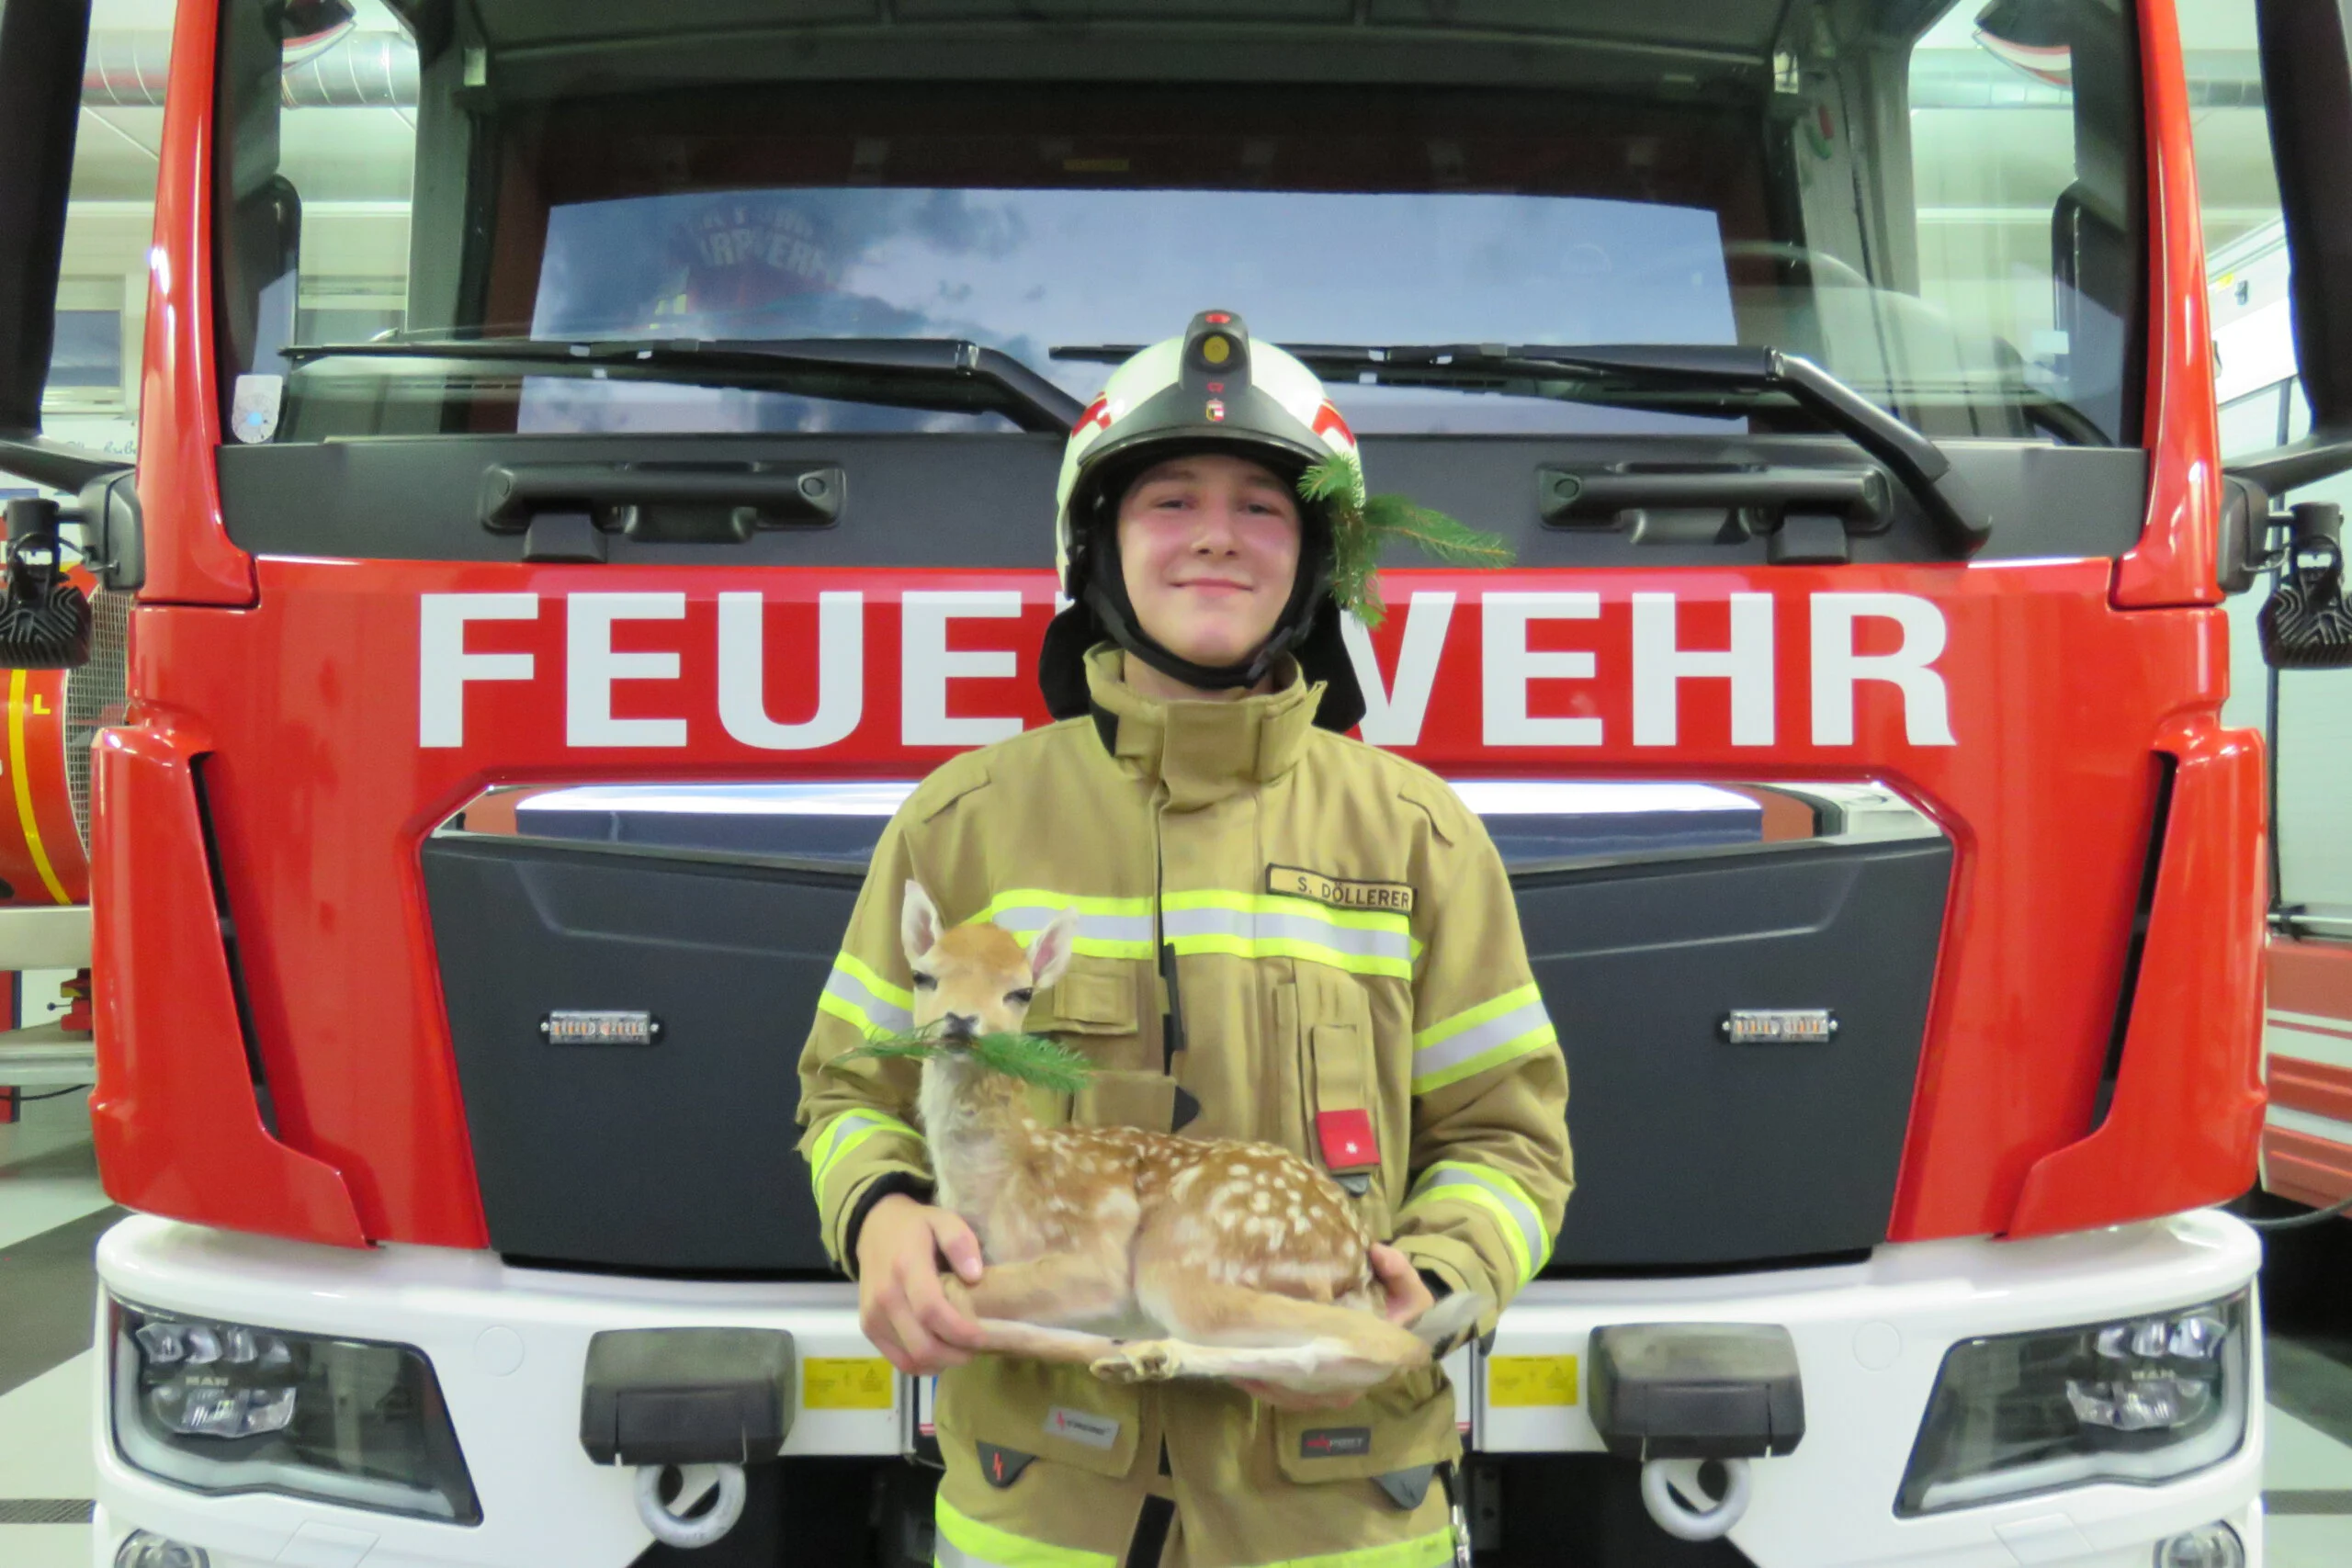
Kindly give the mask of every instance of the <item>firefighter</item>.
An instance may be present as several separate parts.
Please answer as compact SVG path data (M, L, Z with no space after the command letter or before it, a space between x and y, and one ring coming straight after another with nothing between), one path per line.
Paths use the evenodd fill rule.
M1454 1560L1455 1402L1434 1365L1346 1403L1217 1382L1114 1386L1078 1368L966 1354L974 1328L943 1296L939 1270L979 1277L980 1247L962 1220L933 1206L910 1062L839 1058L867 1036L908 1027L910 981L898 935L902 888L919 879L951 920L989 919L1026 933L1070 906L1081 918L1070 970L1032 1005L1029 1027L1082 1049L1098 1069L1088 1089L1046 1111L1076 1122L1268 1141L1319 1162L1363 1206L1391 1318L1408 1323L1443 1292L1478 1292L1498 1309L1543 1267L1572 1183L1565 1125L1566 1065L1531 975L1505 871L1479 820L1430 773L1344 735L1363 712L1339 613L1371 608L1382 499L1363 495L1353 438L1310 370L1215 310L1121 366L1068 442L1058 492L1067 607L1047 631L1039 677L1056 724L947 761L917 788L882 835L801 1061L803 1135L831 1255L858 1279L865 1331L901 1371L940 1374L935 1422L947 1469L936 1500L937 1562L958 1568L1100 1568L1157 1563L1214 1568L1317 1560L1319 1568L1433 1568Z

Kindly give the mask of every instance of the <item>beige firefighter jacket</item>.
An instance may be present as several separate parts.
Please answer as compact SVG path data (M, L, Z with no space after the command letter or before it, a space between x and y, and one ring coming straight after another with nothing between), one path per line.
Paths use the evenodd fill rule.
M1321 689L1296 677L1279 692L1231 702L1153 703L1122 682L1122 655L1105 646L1089 657L1094 712L951 760L918 786L882 835L802 1057L800 1117L829 1250L848 1269L844 1232L869 1186L893 1174L928 1179L911 1062L836 1059L871 1032L904 1029L911 1002L898 920L905 881L920 880L950 920L988 919L1025 934L1072 905L1081 918L1069 972L1032 1006L1029 1027L1081 1049L1098 1066L1096 1080L1070 1102L1043 1107L1071 1121L1272 1142L1323 1165L1354 1188L1369 1224L1453 1291L1480 1291L1499 1308L1544 1266L1572 1185L1563 1055L1532 977L1505 870L1479 819L1426 769L1312 724ZM1229 1441L1207 1431L1236 1397L1226 1388L1112 1386L1077 1370L982 1358L941 1378L941 1432L1124 1474L1147 1427L1180 1450ZM1276 1416L1272 1456L1294 1481L1370 1476L1452 1457L1459 1449L1444 1377L1433 1367L1376 1392L1357 1411ZM1180 1041L1168 1041L1157 940L1171 949ZM1359 1410L1372 1416L1370 1442L1313 1443L1307 1430L1360 1426Z

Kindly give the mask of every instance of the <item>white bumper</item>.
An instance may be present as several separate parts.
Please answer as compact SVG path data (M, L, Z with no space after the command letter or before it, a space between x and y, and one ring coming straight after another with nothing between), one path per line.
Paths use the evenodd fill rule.
M1513 1303L1497 1333L1491 1358L1583 1355L1590 1329L1616 1322L1717 1321L1783 1324L1796 1341L1806 1417L1805 1437L1792 1454L1754 1462L1754 1501L1729 1538L1761 1568L1836 1568L1849 1564L1933 1564L1937 1568L2009 1568L2054 1562L2079 1568L2147 1568L2157 1539L2220 1519L2233 1523L2259 1568L2263 1385L2258 1337L2252 1348L2249 1437L2235 1457L2165 1486L2098 1484L1918 1518L1897 1518L1893 1506L1945 1351L1962 1339L2158 1312L2223 1297L2249 1285L2261 1259L2256 1235L2236 1219L2210 1210L2143 1224L2019 1243L1958 1241L1882 1247L1868 1262L1847 1267L1693 1279L1536 1282ZM1491 1378L1481 1378L1473 1422L1485 1451L1597 1450L1602 1447L1582 1406L1498 1405Z
M578 1442L581 1388L589 1337L603 1329L711 1325L786 1328L796 1337L805 1383L786 1454L898 1453L912 1416L903 1379L881 1404L852 1364L873 1357L855 1326L854 1292L846 1284L711 1284L512 1269L490 1254L398 1247L362 1253L268 1241L139 1216L107 1233L97 1254L105 1288L136 1304L288 1329L412 1344L432 1360L481 1505L482 1523L465 1528L271 1495L203 1495L130 1469L113 1450L104 1381L99 1393L97 1568L132 1528L205 1547L217 1568L297 1562L320 1568L624 1567L651 1543L634 1509L630 1472L591 1464ZM1896 1518L1892 1506L1937 1371L1949 1346L1969 1337L2160 1311L2228 1295L2251 1282L2260 1256L2254 1234L2229 1217L2206 1212L2116 1230L2025 1243L1948 1242L1888 1248L1853 1267L1677 1280L1538 1282L1505 1315L1493 1358L1583 1358L1589 1330L1610 1323L1696 1320L1784 1324L1795 1337L1808 1427L1794 1454L1756 1462L1754 1504L1730 1538L1760 1568L1884 1564L1986 1568L2060 1562L2084 1568L2146 1568L2155 1540L2221 1518L2234 1524L2260 1568L2261 1355L2253 1354L2253 1428L2237 1455L2166 1486L2098 1485L1917 1519ZM1486 1451L1596 1450L1601 1446L1580 1404L1525 1403L1552 1396L1520 1359L1508 1392L1481 1371L1473 1380L1473 1437Z

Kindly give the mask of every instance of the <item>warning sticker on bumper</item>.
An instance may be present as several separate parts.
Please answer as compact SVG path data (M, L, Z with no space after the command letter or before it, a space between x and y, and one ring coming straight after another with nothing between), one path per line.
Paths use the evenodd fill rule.
M1487 1360L1487 1404L1494 1407L1558 1406L1577 1404L1579 1397L1577 1358L1572 1355L1498 1356Z
M806 1409L888 1409L895 1403L895 1375L888 1362L879 1358L809 1358L803 1362L802 1407Z

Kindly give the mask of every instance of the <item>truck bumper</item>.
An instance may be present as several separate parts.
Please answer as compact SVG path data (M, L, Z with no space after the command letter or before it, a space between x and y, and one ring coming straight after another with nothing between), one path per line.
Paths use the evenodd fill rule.
M359 1252L274 1241L138 1216L109 1231L97 1250L103 1288L133 1304L294 1331L406 1343L432 1360L481 1503L481 1523L466 1528L272 1494L206 1495L130 1468L112 1444L112 1375L98 1380L96 1568L137 1529L205 1549L214 1568L294 1562L340 1568L543 1568L548 1562L624 1568L652 1542L635 1512L631 1471L592 1464L579 1443L581 1386L590 1336L602 1329L707 1325L783 1328L796 1337L803 1387L786 1456L899 1453L914 1416L906 1379L877 1385L846 1283L709 1283L553 1272L509 1267L493 1255L396 1246ZM2061 1562L2083 1568L2146 1568L2158 1540L2220 1520L2232 1524L2260 1568L2263 1359L2254 1345L2247 1439L2233 1457L2165 1485L2095 1484L1917 1518L1897 1518L1893 1505L1938 1370L1952 1344L1980 1336L2082 1324L2187 1306L2246 1288L2260 1260L2256 1236L2236 1220L2209 1211L2117 1229L2018 1243L1954 1241L1887 1247L1854 1265L1681 1280L1540 1280L1515 1302L1469 1381L1473 1441L1492 1454L1597 1451L1602 1447L1575 1394L1524 1370L1583 1357L1589 1330L1608 1323L1690 1321L1781 1323L1795 1338L1804 1382L1808 1431L1793 1454L1755 1462L1754 1502L1729 1539L1758 1568L1883 1564L1977 1568Z
M1728 1321L1783 1324L1794 1337L1803 1380L1807 1431L1793 1453L1753 1462L1753 1503L1728 1538L1759 1568L1871 1564L1934 1564L1938 1568L2010 1568L2034 1563L2146 1568L2158 1540L2216 1521L2229 1521L2245 1542L2251 1565L2261 1562L2262 1357L2255 1315L2247 1438L2234 1456L2165 1485L2092 1484L1912 1518L1897 1517L1894 1505L1944 1354L1956 1343L1974 1337L2093 1323L2193 1305L2245 1290L2261 1261L2258 1238L2234 1217L2206 1210L2150 1223L2021 1242L1967 1240L1885 1247L1854 1266L1674 1280L1541 1280L1528 1287L1505 1314L1476 1387L1473 1432L1482 1451L1597 1451L1603 1448L1581 1404L1505 1404L1526 1379L1498 1381L1506 1358L1583 1357L1589 1330L1614 1322Z

